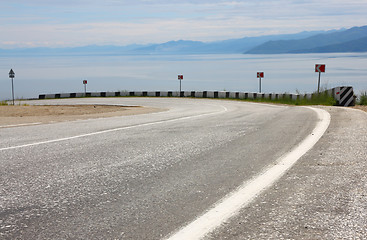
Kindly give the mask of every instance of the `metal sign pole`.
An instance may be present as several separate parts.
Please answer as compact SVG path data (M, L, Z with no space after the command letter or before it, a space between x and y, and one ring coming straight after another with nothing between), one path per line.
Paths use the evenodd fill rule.
M13 77L12 80L12 97L13 105L15 105L14 100L14 90Z
M13 105L15 105L14 100L14 87L13 80L15 76L15 74L12 68L9 73L9 78L13 79L12 80L12 97Z
M84 90L84 94L85 92L84 97L88 96L86 95L87 91L86 89L87 81L88 80L83 80Z
M259 78L259 93L263 92L262 91L262 90L261 87L262 89L261 81L263 77L264 79L264 72L257 72L257 78Z
M259 92L260 94L262 90L261 89L261 76L259 79Z
M182 86L182 82L181 84L182 80L180 78L180 96L181 98Z
M318 87L317 91L319 95L320 92L320 89L321 75L322 72L325 72L326 65L324 64L315 64L315 72L318 72L319 74L318 83Z
M182 91L182 82L181 82L183 79L183 75L178 75L178 79L180 82L179 97L183 96L182 95L181 93Z

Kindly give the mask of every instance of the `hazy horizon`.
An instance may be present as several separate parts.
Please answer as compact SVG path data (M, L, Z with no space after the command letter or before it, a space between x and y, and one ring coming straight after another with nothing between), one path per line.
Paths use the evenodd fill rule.
M37 98L38 94L84 92L83 80L88 80L87 90L91 92L120 91L178 91L179 83L177 79L177 74L183 74L182 89L186 91L207 91L216 90L257 92L258 86L257 71L265 71L265 77L262 81L263 91L267 93L297 93L313 93L317 88L318 75L314 68L316 63L326 63L326 72L321 75L321 84L323 88L330 88L338 86L353 86L357 95L362 91L367 91L367 82L365 81L367 60L367 53L337 53L333 54L302 54L260 55L227 54L189 55L176 55L96 56L63 56L29 57L0 57L0 71L4 73L0 81L0 100L11 99L11 81L8 76L11 67L15 71L14 85L16 98Z
M9 50L36 48L62 49L71 48L95 47L119 47L140 46L147 46L159 44L162 44L170 42L177 42L184 41L191 42L212 43L216 43L230 40L234 40L246 38L253 38L270 36L295 35L308 32L309 33L313 33L318 34L319 32L324 33L332 31L336 31L345 30L348 28L342 27L341 28L335 29L324 29L307 31L303 31L291 33L278 34L270 35L264 34L266 35L250 36L252 37L245 36L234 38L223 39L219 40L205 41L186 39L181 39L173 40L173 39L163 42L159 42L141 43L143 44L136 43L132 43L125 45L109 44L103 45L105 44L91 44L87 45L71 46L58 46L54 47L42 46L35 46L7 48L0 48L1 49L5 49ZM351 28L356 27L360 27L367 26L367 25L362 25L364 26L354 26Z

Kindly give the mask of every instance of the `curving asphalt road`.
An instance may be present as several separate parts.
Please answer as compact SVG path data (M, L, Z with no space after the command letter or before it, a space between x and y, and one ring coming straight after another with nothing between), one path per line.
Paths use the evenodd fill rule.
M265 169L273 165L283 156L312 134L315 126L320 122L316 112L308 108L201 99L147 98L91 98L35 101L31 104L106 104L139 105L165 108L169 111L150 114L78 121L0 129L0 239L159 239L168 237L204 213L219 201L239 187L242 183L252 179ZM270 224L264 222L272 217L264 214L272 208L271 204L259 213L256 209L259 200L270 195L269 199L280 199L286 194L276 197L270 194L275 190L271 187L236 216L210 234L206 238L221 239L271 238L275 234ZM302 164L308 157L318 155L312 148L290 172L303 168ZM319 141L326 141L323 147L330 151L333 141L324 137ZM334 108L325 109L332 113L331 127L334 123L334 116L340 117ZM292 192L287 194L295 193L300 189L286 185ZM278 183L287 182L288 172ZM261 224L268 227L270 232L261 230ZM238 228L238 222L244 223L245 228ZM302 236L292 232L291 238ZM259 215L256 220L247 217ZM366 156L362 149L361 157ZM362 120L366 116L361 113ZM262 219L264 223L258 223Z

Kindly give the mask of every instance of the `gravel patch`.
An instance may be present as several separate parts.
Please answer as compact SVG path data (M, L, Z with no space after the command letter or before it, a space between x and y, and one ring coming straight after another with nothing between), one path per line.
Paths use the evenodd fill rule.
M68 121L87 119L108 117L123 116L141 114L163 111L163 109L142 107L99 105L38 105L20 106L6 105L4 106L0 106L0 127L11 127L22 124L46 123Z

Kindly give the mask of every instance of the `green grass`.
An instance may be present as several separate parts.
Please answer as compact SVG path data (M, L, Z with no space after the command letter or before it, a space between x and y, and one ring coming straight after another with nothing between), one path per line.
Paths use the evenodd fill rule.
M318 94L316 93L313 94L311 99L304 98L300 99L291 99L290 97L286 97L275 99L266 99L268 98L260 99L245 99L244 101L256 102L271 103L279 104L296 105L319 105L332 106L336 104L336 100L326 92Z
M360 95L358 104L361 105L367 105L367 91L365 92Z
M10 105L12 106L12 102L11 101L9 105L8 101L0 101L0 106L9 106L7 105L11 106ZM29 104L23 103L21 103L20 100L17 104L16 102L15 105L20 106L29 106Z

